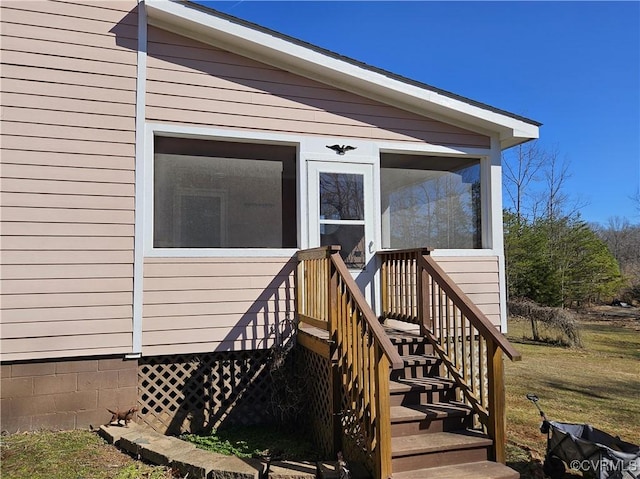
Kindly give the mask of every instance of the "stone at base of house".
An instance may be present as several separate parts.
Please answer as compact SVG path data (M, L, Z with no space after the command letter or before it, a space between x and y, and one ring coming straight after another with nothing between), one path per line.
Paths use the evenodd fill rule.
M252 459L242 459L232 456L226 456L219 454L202 450L196 449L178 455L171 461L170 466L177 471L181 476L185 476L190 478L211 479L260 479L263 475L266 466L260 461Z
M120 448L137 458L141 458L143 449L146 449L153 442L159 441L163 437L160 434L147 428L139 427L135 430L131 430L123 434L120 439L118 444Z
M141 458L156 465L167 466L173 462L178 457L186 452L196 449L194 444L175 438L176 437L165 436L164 438L150 444L142 449Z
M268 479L315 479L317 474L317 464L312 462L300 461L274 461L269 464L269 470Z
M185 476L190 478L205 479L209 478L209 474L213 471L217 462L224 456L198 449L184 452L172 460L171 465L183 478Z
M120 426L102 426L98 432L106 441L138 457L146 460L154 464L168 466L174 469L183 477L206 479L261 479L266 469L266 463L256 459L243 459L233 456L227 456L198 449L192 444L174 437L165 436L144 425L131 422L128 427Z
M266 469L266 463L256 459L240 458L233 456L224 456L216 465L209 477L211 479L258 479L262 478Z
M98 434L105 439L108 443L113 445L119 447L122 436L127 434L133 431L143 430L145 426L141 426L134 422L130 422L128 426L103 425L98 429Z
M131 422L128 427L120 426L102 426L98 432L108 442L132 454L137 457L158 465L168 466L176 470L179 474L190 478L213 479L340 479L337 461L316 462L298 461L274 461L269 464L267 473L266 462L256 459L240 458L197 449L194 444L169 436L165 436L144 425ZM370 475L361 463L354 462L348 464L352 479L370 479Z

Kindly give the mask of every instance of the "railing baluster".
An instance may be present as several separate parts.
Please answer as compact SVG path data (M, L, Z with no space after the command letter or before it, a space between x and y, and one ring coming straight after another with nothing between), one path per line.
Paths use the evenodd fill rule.
M459 343L458 326L458 308L454 305L452 309L452 319L453 339L452 337L453 345L453 359L454 363L459 370L460 368L459 356L458 347Z
M353 314L354 330L354 336L353 340L354 346L354 361L355 377L358 393L358 416L361 421L363 419L364 409L362 402L363 402L363 379L362 375L363 371L363 366L362 335L362 326L361 318L358 311L354 310Z
M445 331L443 301L444 300L443 296L444 294L439 284L438 287L438 314L440 330L440 341L442 345L445 335Z
M468 322L465 316L461 316L462 328L462 336L461 341L462 351L461 350L462 357L462 376L464 381L467 382L468 380L468 353L469 349L467 345L468 341L467 328L467 324Z
M486 372L486 368L485 353L486 355L485 341L483 337L479 335L478 338L479 360L479 364L478 368L480 373L478 377L478 388L480 400L481 404L486 407L487 401L486 403L485 383L484 379Z
M403 281L405 285L405 310L404 314L407 321L413 318L412 303L412 294L410 278L411 268L411 263L410 259L405 261L405 265L404 272Z
M382 261L380 269L381 275L381 285L380 289L381 293L382 310L385 311L389 310L389 301L388 286L389 288L388 281L388 261Z

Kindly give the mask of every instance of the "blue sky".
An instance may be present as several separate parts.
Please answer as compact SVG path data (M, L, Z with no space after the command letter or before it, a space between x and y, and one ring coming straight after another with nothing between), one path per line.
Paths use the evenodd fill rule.
M640 218L630 197L640 189L640 2L399 2L235 1L200 2L208 6L387 70L542 122L541 141L545 148L558 150L560 160L569 160L571 174L566 191L587 205L579 210L586 221L605 223L609 217L620 216L640 224Z

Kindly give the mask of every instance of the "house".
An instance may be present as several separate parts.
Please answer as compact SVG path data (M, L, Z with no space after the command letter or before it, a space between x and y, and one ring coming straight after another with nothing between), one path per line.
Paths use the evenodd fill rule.
M255 405L265 401L264 365L271 350L300 325L299 342L313 357L321 387L323 374L335 374L344 384L343 412L352 411L354 429L366 439L365 456L378 477L421 467L409 451L391 465L391 424L411 422L389 418L395 392L387 371L410 369L400 349L420 341L402 336L400 322L418 323L422 348L405 354L437 353L448 378L431 391L408 388L431 398L448 383L458 388L451 399L464 400L488 434L489 457L504 461L502 355L518 357L499 331L506 326L500 151L538 137L538 122L384 71L193 3L155 0L33 1L2 0L2 321L1 325L2 429L10 432L42 428L82 428L106 422L105 408L141 405L140 420L167 431L261 419ZM464 446L440 465L452 464L470 447ZM333 401L328 386L313 397ZM323 439L330 450L336 439L330 430Z

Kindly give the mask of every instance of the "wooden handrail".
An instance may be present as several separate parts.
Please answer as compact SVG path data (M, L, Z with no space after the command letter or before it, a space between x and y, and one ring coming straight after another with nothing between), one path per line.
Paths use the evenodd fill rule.
M428 271L466 317L468 317L472 324L480 333L484 338L493 342L513 361L518 361L522 359L520 354L511 344L507 339L490 321L456 284L450 278L431 256L427 256L421 255L418 260L423 267Z
M405 250L382 251L378 253L382 260L382 295L383 315L386 317L419 324L422 332L442 360L448 376L455 381L464 400L473 407L480 422L494 442L493 459L505 463L506 426L503 353L512 360L520 360L521 356L503 335L431 257L428 249L409 249Z
M369 306L341 257L339 247L329 246L298 252L297 293L298 321L329 331L330 341L329 356L335 364L335 377L340 385L334 389L334 404L339 404L334 429L340 431L344 440L350 444L351 449L363 453L360 459L368 462L376 477L383 479L391 478L392 468L390 401L389 381L391 368L397 369L404 366L404 362L384 331L377 318Z
M419 248L395 249L388 249L378 250L377 254L378 256L391 255L429 255L433 248L425 247Z
M333 254L340 251L341 247L338 245L334 245L328 246L314 248L303 250L297 251L297 257L298 261L313 260L319 259L328 258Z

